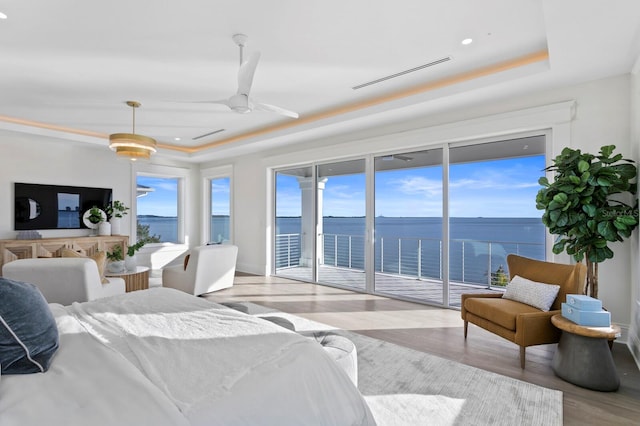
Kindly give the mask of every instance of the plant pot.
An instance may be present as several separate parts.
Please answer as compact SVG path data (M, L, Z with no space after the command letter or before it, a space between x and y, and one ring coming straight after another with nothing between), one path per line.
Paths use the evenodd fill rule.
M135 254L132 256L126 256L125 259L125 266L127 271L135 271L137 266L137 258Z
M114 235L121 235L121 218L116 217L112 217L110 220L111 228L111 234Z
M110 236L112 231L111 224L108 222L101 222L98 227L98 235L103 236Z
M110 261L107 265L107 270L112 273L120 273L125 271L125 264L124 260L119 260L121 261Z

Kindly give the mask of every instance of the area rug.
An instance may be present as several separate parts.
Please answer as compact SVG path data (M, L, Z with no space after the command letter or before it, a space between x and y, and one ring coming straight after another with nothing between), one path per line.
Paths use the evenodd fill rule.
M285 324L289 323L299 332L306 334L313 332L328 332L343 335L356 344L358 359L358 388L365 397L379 425L475 425L562 425L562 392L542 387L383 341L333 327L248 302L226 304L231 307L256 316L284 319ZM283 325L281 320L276 319L276 323Z

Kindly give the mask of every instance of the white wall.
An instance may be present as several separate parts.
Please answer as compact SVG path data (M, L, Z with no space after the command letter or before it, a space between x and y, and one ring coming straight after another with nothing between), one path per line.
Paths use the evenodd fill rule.
M0 239L12 239L16 237L14 229L13 182L113 188L113 199L122 201L132 209L122 220L121 235L131 235L135 230L136 204L135 173L140 170L155 173L162 173L184 178L187 183L182 193L187 207L183 213L187 219L184 231L185 244L162 244L143 247L138 256L138 263L158 270L168 263L181 257L188 248L200 244L199 221L201 206L199 202L199 166L153 158L156 164L141 162L133 163L125 159L119 159L107 146L106 140L104 147L85 143L59 140L43 136L29 135L7 131L0 131L0 199L7 208L0 209ZM90 230L39 230L45 238L89 235Z
M554 130L553 156L567 145L591 152L597 152L602 145L615 144L618 152L631 156L629 121L630 95L630 75L623 75L580 85L527 95L498 100L489 105L447 112L404 124L404 129L418 129L407 132L398 132L403 126L394 125L393 131L398 133L382 137L363 139L356 134L350 136L351 142L344 142L344 136L310 142L294 147L286 147L252 156L237 157L227 162L233 163L234 170L235 214L235 243L240 247L238 270L264 275L270 271L270 250L271 201L269 195L271 167L280 167L349 156L424 146L445 141L469 138L478 135L502 134L506 132L533 130L512 111L575 100L575 117L565 125L559 124ZM600 265L600 295L605 305L612 313L613 321L622 325L625 332L630 322L631 313L629 301L631 294L631 242L614 244L615 258ZM537 126L553 127L553 123L545 123L543 119ZM378 134L386 134L390 129L380 128ZM484 118L489 114L497 114L498 119ZM569 260L559 255L558 261Z
M633 236L630 249L631 263L631 295L630 299L631 321L628 342L629 346L638 366L640 367L640 258L640 250L638 232L635 232ZM632 157L636 162L640 162L640 58L639 56L631 75L631 106L630 110L631 136L631 149Z
M128 161L116 159L114 153L105 145L104 149L77 142L61 141L41 136L33 136L5 131L0 131L0 200L5 207L0 210L0 239L11 239L17 237L14 230L13 182L109 188L113 188L113 199L123 201L127 206L131 206L132 196L130 181L131 166ZM45 237L55 237L88 235L90 230L44 230L38 231ZM121 234L129 235L131 229L131 215L126 215L122 222Z

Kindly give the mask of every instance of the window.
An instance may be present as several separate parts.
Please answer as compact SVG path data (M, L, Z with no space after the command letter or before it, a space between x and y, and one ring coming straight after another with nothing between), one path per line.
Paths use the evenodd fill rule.
M142 175L137 175L137 239L153 243L163 242L176 243L180 242L179 227L179 178Z
M209 242L221 243L230 241L230 218L231 214L230 207L230 177L222 177L220 178L214 178L210 180L210 186L211 206L210 213L211 217Z

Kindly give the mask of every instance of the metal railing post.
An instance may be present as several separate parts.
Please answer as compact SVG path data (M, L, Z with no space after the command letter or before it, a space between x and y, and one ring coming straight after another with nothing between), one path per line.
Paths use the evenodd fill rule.
M402 253L401 238L398 238L398 274L401 275L401 265Z
M422 258L421 253L422 241L420 238L418 241L418 278L421 278L422 274L422 267L421 269Z
M336 233L334 236L334 266L337 266L338 252L337 246L338 242L338 236Z
M492 243L488 241L488 287L486 288L490 289L491 288L492 274L491 262L492 252Z
M465 280L465 243L466 242L462 241L462 259L461 263L462 275L462 281L464 284Z

